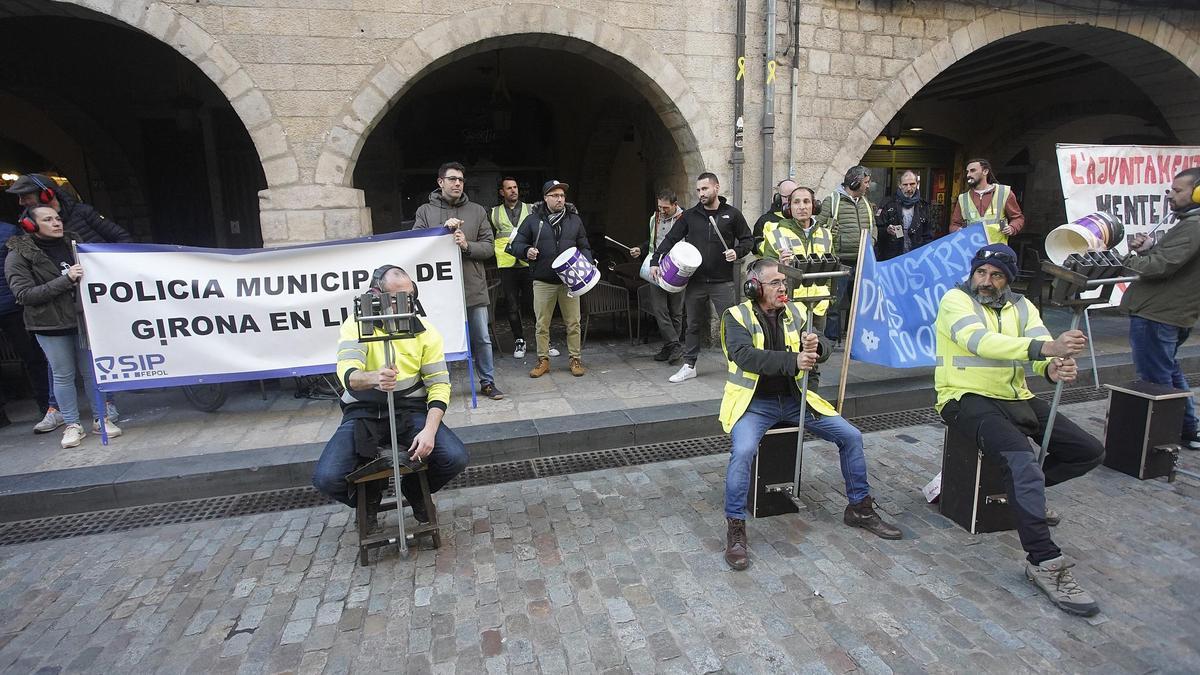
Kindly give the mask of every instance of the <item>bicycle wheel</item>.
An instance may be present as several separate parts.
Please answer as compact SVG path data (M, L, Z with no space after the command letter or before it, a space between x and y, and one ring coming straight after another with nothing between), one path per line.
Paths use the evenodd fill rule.
M213 384L204 384L188 385L184 387L184 394L188 401L197 409L206 412L213 412L219 409L227 400L228 392L223 382Z

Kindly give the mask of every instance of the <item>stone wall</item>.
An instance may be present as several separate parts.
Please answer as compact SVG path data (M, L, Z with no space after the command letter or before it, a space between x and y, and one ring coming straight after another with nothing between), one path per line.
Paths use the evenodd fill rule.
M165 42L198 65L225 94L248 129L262 161L269 188L261 194L263 240L269 245L348 237L371 232L370 216L361 192L352 186L353 165L366 137L406 88L434 67L499 37L573 51L613 69L647 98L672 133L688 174L713 169L728 184L733 136L734 12L729 0L664 0L657 2L477 2L469 4L437 0L67 0L108 15ZM955 61L992 41L1033 28L1074 23L1098 26L1133 35L1174 55L1194 74L1200 73L1200 14L1193 10L1136 10L1116 2L1100 2L1097 10L1073 12L1055 4L1023 3L1020 10L998 11L984 3L881 0L800 0L799 51L791 53L791 4L778 2L773 177L761 176L761 106L765 74L764 2L753 2L747 17L745 151L743 208L753 219L762 204L761 188L788 173L789 134L796 133L794 169L799 180L825 192L835 187L845 168L857 162L886 123L917 91ZM1155 93L1166 115L1188 115L1192 105L1163 82ZM795 130L789 129L789 103L793 72L800 92ZM1179 123L1180 138L1199 140L1199 121Z

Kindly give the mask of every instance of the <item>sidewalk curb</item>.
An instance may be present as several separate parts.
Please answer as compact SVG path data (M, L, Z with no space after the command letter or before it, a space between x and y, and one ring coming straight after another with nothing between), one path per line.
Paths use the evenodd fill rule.
M0 477L0 522L5 522L304 486L309 484L312 470L325 442L320 442L147 461L113 464ZM717 418L719 398L706 401L481 425L455 430L470 450L472 464L479 465L722 434ZM931 407L935 399L930 374L853 384L848 389L843 412L847 418ZM1117 382L1135 379L1128 353L1099 358L1102 381ZM1200 346L1182 349L1184 372L1200 371ZM1043 378L1032 377L1028 381L1035 392L1052 388ZM1081 367L1080 386L1091 386L1090 365L1086 371ZM836 385L823 387L821 393L832 400L836 398Z

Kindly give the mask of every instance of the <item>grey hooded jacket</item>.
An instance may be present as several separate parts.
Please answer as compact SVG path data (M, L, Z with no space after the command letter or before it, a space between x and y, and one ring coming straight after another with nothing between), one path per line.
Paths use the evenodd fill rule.
M450 204L438 189L430 193L429 203L421 205L416 211L414 229L421 229L442 227L449 218L457 218L463 221L462 229L468 243L467 249L462 253L463 273L466 307L475 307L489 304L485 266L485 261L495 257L494 236L483 207L470 201L465 191L457 202Z

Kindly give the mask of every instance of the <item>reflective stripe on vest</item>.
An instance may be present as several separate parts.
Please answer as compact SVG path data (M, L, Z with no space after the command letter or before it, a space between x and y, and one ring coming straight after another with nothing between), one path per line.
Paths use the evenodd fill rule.
M976 223L983 223L989 244L998 243L1007 244L1008 238L1001 229L1008 221L1004 209L1011 189L1008 185L996 184L996 188L991 194L992 200L984 214L980 215L970 195L970 190L959 195L959 205L965 227Z
M764 227L764 239L769 240L776 253L774 257L778 258L779 252L786 249L792 251L798 258L813 254L824 254L832 251L832 240L827 228L816 226L810 229L811 236L806 238L802 232L798 232L789 227L784 227L781 222L768 222ZM830 283L826 282L821 284L803 285L794 285L791 296L795 300L813 296L830 295ZM814 307L813 313L818 316L825 316L831 303L827 300L819 303Z

